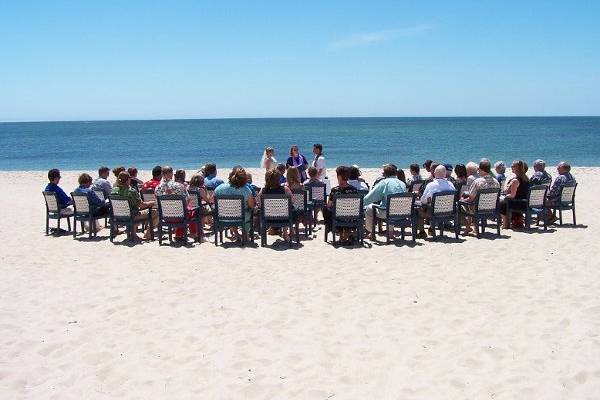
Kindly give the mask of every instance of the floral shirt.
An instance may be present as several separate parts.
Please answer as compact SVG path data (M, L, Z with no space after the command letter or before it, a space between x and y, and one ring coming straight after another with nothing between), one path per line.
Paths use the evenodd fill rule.
M567 173L559 175L555 180L546 197L553 198L557 198L559 194L561 188L567 184L576 182L575 178L568 171Z
M469 193L469 197L474 200L479 190L483 189L496 188L500 188L500 184L494 177L490 175L486 175L478 178L474 180L470 187Z
M138 192L130 186L124 187L114 186L112 190L112 194L115 194L124 197L126 197L133 212L137 212L142 201Z
M181 184L172 180L167 180L169 181L163 179L157 187L156 185L155 192L156 196L165 195L179 195L183 196L187 199L189 195L185 187Z
M545 171L538 171L534 172L534 173L530 179L530 185L548 185L552 182L552 178L550 174L544 170Z

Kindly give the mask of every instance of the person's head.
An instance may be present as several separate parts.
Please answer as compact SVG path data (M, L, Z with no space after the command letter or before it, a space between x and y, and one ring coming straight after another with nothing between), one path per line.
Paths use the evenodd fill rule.
M297 157L299 154L299 149L297 145L292 145L290 149L290 156L295 157Z
M428 159L423 163L423 167L428 171L426 172L431 172L431 166L433 162L432 160Z
M152 175L153 179L160 179L162 176L162 167L158 165L152 169Z
M119 167L115 167L112 171L114 175L117 179L120 173L121 172L126 171L125 167L123 166L117 166Z
M169 166L166 166L162 167L162 176L164 180L171 180L173 177L173 168Z
M434 161L430 164L430 168L427 170L431 172L430 173L432 177L435 177L435 175L434 173L436 168L440 165L439 163Z
M471 176L476 174L478 169L478 165L472 161L469 161L466 165L467 175Z
M286 176L286 180L289 186L290 185L301 185L300 178L301 180L299 170L295 167L292 166L287 169Z
M280 164L282 163L278 164L276 168L277 170L282 176L285 175L286 169L287 168L285 164Z
M446 167L445 169L444 165L438 165L433 169L434 173L434 177L437 179L442 179L446 178Z
M448 179L451 175L453 170L453 166L451 164L447 163L443 165L446 169L446 176Z
M265 188L271 189L275 189L281 186L280 181L280 179L281 175L277 169L273 169L265 172Z
M273 147L266 147L265 150L265 155L271 157L273 157L275 153L275 151Z
M504 162L505 161L497 161L494 165L496 173L500 174L504 174L506 170L506 166Z
M312 166L310 167L309 167L307 171L308 175L311 179L316 179L318 175L318 169Z
M526 169L525 162L522 160L516 160L512 162L511 168L513 173L518 177L522 179L527 180Z
M402 181L402 182L406 184L406 178L405 173L403 169L398 169L396 175L398 179Z
M216 175L217 173L217 169L216 164L212 163L209 163L204 166L204 170L205 176L209 176Z
M239 188L245 186L247 182L247 174L244 168L239 166L234 168L233 168L229 175L229 181L230 185L236 188Z
M127 170L128 174L129 172L130 177L137 177L138 173L138 171L136 167L129 167Z
M185 170L181 169L177 169L179 170L176 170L174 176L174 180L179 183L185 183L186 175L186 174Z
M480 173L480 174L487 175L491 173L491 163L489 159L482 159L479 164L478 169Z
M361 175L361 173L359 167L355 165L354 165L350 167L349 178L351 180L358 180Z
M524 169L525 173L527 173L528 169L528 163L525 161L523 161Z
M386 178L396 176L397 171L397 167L395 165L391 164L385 164L383 167L382 171L382 175Z
M321 155L322 153L323 148L322 144L321 144L318 143L313 145L313 153L316 155Z
M78 181L79 185L83 187L87 187L91 186L92 182L92 178L89 174L85 173L83 173L79 176Z
M414 163L410 165L409 169L412 176L418 175L420 171L420 168L418 164Z
M130 184L130 176L128 172L126 171L121 171L118 176L117 179L117 186L122 187L128 187Z
M195 188L199 188L204 186L204 176L200 174L194 174L191 178L189 182L189 186Z
M98 169L98 174L100 178L106 179L108 178L110 174L110 170L108 167L104 166L103 166Z
M50 183L53 183L58 184L59 180L60 182L61 176L60 171L57 169L52 169L48 171L48 179Z
M571 167L569 163L565 161L561 161L558 165L557 168L558 173L561 175L569 173L571 169Z
M546 166L545 161L541 159L536 159L538 160L535 160L533 165L535 173L536 172L542 172L544 171Z
M338 183L341 185L345 185L349 179L350 173L350 168L346 166L339 166L336 168L336 172Z
M457 178L467 178L468 175L467 172L466 166L463 164L456 164L454 168L454 171Z

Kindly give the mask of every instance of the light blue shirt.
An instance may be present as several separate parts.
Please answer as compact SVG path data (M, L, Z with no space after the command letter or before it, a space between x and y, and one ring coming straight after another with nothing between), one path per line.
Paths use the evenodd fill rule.
M436 178L426 186L420 200L422 204L427 204L436 192L437 193L444 191L457 191L453 184L442 178Z
M209 175L205 177L205 179L204 183L206 188L211 189L215 189L224 183L224 181L220 178L215 175Z
M391 194L395 194L402 193L406 192L406 185L400 180L395 177L388 177L378 182L369 193L365 196L364 201L365 206L375 202L381 201L381 208L387 208L387 196Z

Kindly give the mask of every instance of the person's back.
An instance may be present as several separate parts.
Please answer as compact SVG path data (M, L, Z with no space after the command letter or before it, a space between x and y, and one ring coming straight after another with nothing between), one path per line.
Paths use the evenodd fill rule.
M152 171L152 179L148 181L144 182L141 189L144 190L150 190L154 191L156 187L160 184L162 176L162 167L160 166L155 166Z
M65 193L63 189L58 186L58 184L61 178L60 171L57 169L52 169L48 171L48 178L49 182L45 187L44 191L53 192L57 195L60 208L65 208L71 205L72 201L70 197Z
M224 183L224 180L217 176L217 169L215 164L209 162L204 168L205 173L206 173L204 182L206 189L213 190Z
M545 170L541 171L535 171L531 178L530 179L531 185L548 185L552 182L552 178L550 174L546 171Z
M568 163L563 161L559 163L557 168L559 173L559 175L555 180L550 189L547 196L551 201L557 200L561 188L567 184L576 183L576 180L570 172L571 167Z

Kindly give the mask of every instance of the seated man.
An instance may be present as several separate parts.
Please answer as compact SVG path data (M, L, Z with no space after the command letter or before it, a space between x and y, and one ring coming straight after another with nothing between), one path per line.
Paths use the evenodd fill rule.
M497 182L498 181L502 186L502 182L506 180L505 171L506 173L506 166L504 162L505 161L497 161L494 166L495 168Z
M336 173L338 184L338 186L332 188L329 196L327 200L327 207L323 211L324 220L326 225L331 229L332 223L332 210L335 197L340 194L353 194L358 193L358 190L348 182L350 174L350 167L344 166L338 166L336 169ZM346 241L350 238L350 233L348 229L339 229L340 237L340 241Z
M358 190L368 191L369 187L365 182L360 180L361 173L359 168L355 165L353 165L350 169L350 174L348 182L351 186L355 187Z
M470 188L472 183L478 178L479 178L478 171L478 165L471 161L466 164L467 174L467 183L469 190Z
M383 167L383 179L377 183L369 193L364 197L365 215L365 223L367 232L370 232L369 239L371 240L375 240L375 232L371 232L376 210L378 217L385 217L387 205L387 196L391 194L402 193L406 192L406 184L397 178L397 169L393 164L388 164ZM375 210L374 203L381 202L381 209Z
M418 164L415 163L410 165L409 170L410 168L410 177L407 178L406 183L409 187L411 185L413 181L418 181L423 180L420 174L420 168Z
M550 189L547 194L547 206L554 206L558 205L560 200L559 197L560 189L567 184L572 183L576 183L576 180L570 172L571 167L570 164L564 161L562 161L558 164L557 169L559 175L554 181ZM548 208L547 214L548 218L549 218L548 223L553 223L557 219L555 215L554 217Z
M169 166L164 166L162 169L162 179L159 185L155 189L156 196L169 195L177 195L184 196L186 200L186 205L190 198L186 187L181 183L174 180L174 175L173 168ZM176 240L182 239L185 231L181 228L175 228L175 236ZM197 225L193 223L189 225L191 236L195 238L197 237ZM187 211L189 219L194 219L198 210L189 210Z
M150 209L152 221L152 225L156 226L158 222L158 215L155 209L151 209L154 207L154 202L143 202L138 191L131 187L131 181L129 173L126 171L121 171L118 176L116 185L113 188L112 193L124 197L126 197L131 208L132 214L136 223L138 224L144 222L148 219L147 215L141 214L139 210ZM149 225L144 235L144 239L146 240L150 239L151 235L150 226ZM136 228L131 233L133 240L140 240L139 236L136 233Z
M112 184L107 180L110 174L110 170L107 166L103 166L98 169L98 177L93 182L92 189L101 190L104 194L105 198L108 198L112 190Z
M91 206L95 208L93 215L95 217L101 217L108 216L110 210L110 206L104 201L100 199L97 195L90 187L92 184L92 179L90 175L86 173L82 173L78 179L79 186L74 190L75 193L79 193L86 194L89 202ZM98 230L102 228L102 227L98 225Z
M210 163L205 165L204 169L205 175L205 187L210 190L213 190L220 185L224 183L224 182L221 178L217 177L217 171L216 164Z
M53 192L57 194L59 204L58 204L61 209L66 208L72 204L72 200L58 185L61 178L60 170L56 169L52 169L48 171L48 178L49 182L43 191Z
M141 190L155 190L156 187L160 184L162 176L162 167L157 165L152 170L152 179L148 181L143 184Z
M429 164L429 166L430 176L425 179L422 184L419 190L417 197L420 198L423 194L428 184L434 181L435 177L434 176L434 172L435 170L440 164L436 162L433 162ZM429 161L431 160L426 160Z
M530 186L537 185L545 185L550 186L552 179L551 175L545 170L546 165L544 161L540 159L535 160L533 165L534 169L534 173L530 179Z
M422 207L419 209L417 221L417 227L419 231L417 238L426 238L427 234L424 230L424 219L432 217L432 210L428 205L430 204L434 194L445 191L456 191L455 187L445 179L446 173L446 168L442 165L437 165L434 170L434 178L426 187L421 197L421 201ZM429 231L432 231L431 226Z
M500 188L499 182L495 179L491 173L491 162L487 159L482 159L479 165L478 172L479 178L474 180L467 194L463 194L464 201L468 203L474 203L478 193L481 189L496 188ZM471 224L472 222L470 218L463 221L465 228L465 235L473 230ZM467 208L471 213L473 210L473 204L465 204L461 206Z

